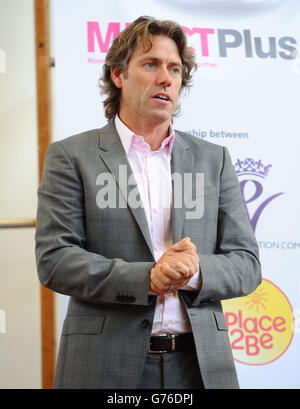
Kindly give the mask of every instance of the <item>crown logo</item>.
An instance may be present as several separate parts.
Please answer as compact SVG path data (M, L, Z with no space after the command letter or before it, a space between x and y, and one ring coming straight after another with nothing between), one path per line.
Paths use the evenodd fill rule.
M267 165L264 165L261 160L255 161L255 160L251 158L247 158L243 160L237 159L237 160L234 166L237 176L244 175L252 175L257 176L262 178L266 178L268 176L269 170L272 166L271 164Z

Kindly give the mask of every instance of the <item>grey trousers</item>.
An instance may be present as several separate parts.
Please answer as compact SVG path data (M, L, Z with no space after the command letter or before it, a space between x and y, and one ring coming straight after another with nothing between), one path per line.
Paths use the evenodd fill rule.
M195 349L193 348L190 350L158 354L147 354L144 369L139 383L136 389L204 389L199 368Z

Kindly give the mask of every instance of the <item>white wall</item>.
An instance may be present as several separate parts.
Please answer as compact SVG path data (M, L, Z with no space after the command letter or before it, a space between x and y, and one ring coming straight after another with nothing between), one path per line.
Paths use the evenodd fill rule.
M0 218L36 218L36 191L38 183L38 161L36 99L34 0L0 0L0 59L0 113ZM0 324L0 388L41 388L40 288L36 273L34 253L34 228L27 229L0 229L0 309L3 323L3 316L5 316L5 326Z

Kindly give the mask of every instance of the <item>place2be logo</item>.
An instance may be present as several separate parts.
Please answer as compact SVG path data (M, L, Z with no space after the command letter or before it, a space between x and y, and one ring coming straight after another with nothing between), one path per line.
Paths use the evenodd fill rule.
M288 348L292 340L294 332L294 320L292 308L286 296L275 284L268 280L263 279L261 284L254 292L247 296L223 301L222 303L228 328L232 351L235 360L241 363L251 365L262 365L267 364L279 358Z

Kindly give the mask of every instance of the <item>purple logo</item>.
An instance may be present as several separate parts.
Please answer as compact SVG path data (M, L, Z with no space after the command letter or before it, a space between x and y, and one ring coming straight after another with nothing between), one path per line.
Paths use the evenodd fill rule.
M265 208L276 198L283 194L283 192L274 194L261 201L263 198L263 186L260 179L266 179L272 166L271 164L266 165L260 160L256 161L250 157L243 160L237 159L237 160L234 166L237 176L243 178L240 182L240 186L245 208L254 233L255 232L258 221ZM255 202L256 206L252 216L250 216L248 204Z

